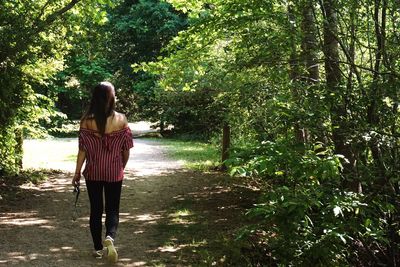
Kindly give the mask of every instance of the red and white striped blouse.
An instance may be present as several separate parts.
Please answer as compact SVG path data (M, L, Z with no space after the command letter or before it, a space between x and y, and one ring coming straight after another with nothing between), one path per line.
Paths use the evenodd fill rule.
M120 130L105 134L101 137L97 131L85 128L81 128L79 132L79 149L86 151L86 164L83 173L85 179L93 181L98 181L115 182L123 180L123 171L124 169L123 164L122 151L126 151L133 147L132 133L129 127L127 127Z

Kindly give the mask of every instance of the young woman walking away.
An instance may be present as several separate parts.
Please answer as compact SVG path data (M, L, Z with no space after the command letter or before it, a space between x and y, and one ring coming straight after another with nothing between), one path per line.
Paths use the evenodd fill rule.
M133 146L132 135L125 116L115 111L115 91L113 85L108 82L102 82L94 88L90 104L88 109L83 116L81 120L79 135L79 150L77 158L76 168L72 183L75 187L80 185L81 171L84 162L86 161L85 167L82 173L84 177L90 202L90 228L95 250L93 254L96 258L102 258L105 253L109 261L114 262L118 261L118 255L114 245L119 219L119 210L121 190L124 171L126 165L129 157L129 151ZM105 207L106 218L105 223L106 229L104 242L102 239L102 224L103 204ZM103 191L104 193L104 203L103 200Z

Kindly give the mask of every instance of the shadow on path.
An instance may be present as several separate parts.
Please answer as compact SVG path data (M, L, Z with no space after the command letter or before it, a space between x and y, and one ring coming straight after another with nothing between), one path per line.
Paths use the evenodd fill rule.
M143 142L143 146L150 149L133 152L130 168L126 172L121 200L120 222L116 244L119 254L119 262L114 266L244 266L239 262L232 262L240 258L239 251L228 251L221 247L224 238L231 237L244 223L242 215L256 197L256 193L234 184L226 175L197 173L181 169L178 163L169 161L153 142ZM72 221L74 197L70 185L70 173L54 174L45 182L38 186L22 186L21 191L14 200L0 201L0 266L86 266L109 265L103 260L97 260L91 257L92 245L88 224L89 205L84 185L79 201L79 216L76 222ZM143 161L140 166L134 158Z

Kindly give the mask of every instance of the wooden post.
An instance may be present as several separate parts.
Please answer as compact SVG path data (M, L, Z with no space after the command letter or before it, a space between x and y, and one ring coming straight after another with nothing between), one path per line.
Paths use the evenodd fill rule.
M23 132L22 128L17 128L14 130L16 143L14 150L15 148L15 165L18 169L18 171L22 170L23 166Z
M230 139L230 127L228 124L224 124L223 128L222 147L222 155L221 160L222 162L221 169L226 171L227 167L224 163L225 160L229 158Z

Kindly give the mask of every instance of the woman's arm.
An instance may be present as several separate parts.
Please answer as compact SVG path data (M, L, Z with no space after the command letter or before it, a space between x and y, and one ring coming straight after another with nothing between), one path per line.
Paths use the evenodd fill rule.
M78 152L76 164L75 172L74 176L72 180L72 185L75 186L80 185L81 171L83 164L86 158L86 151L80 148ZM87 128L87 121L86 119L82 119L80 123L80 128Z
M124 170L129 159L130 152L129 148L128 150L123 150L122 152L123 166ZM122 117L123 128L128 127L128 122L126 117L123 113L122 115L121 113Z
M86 152L83 150L79 150L78 153L77 157L75 173L74 176L72 180L72 184L75 186L80 185L81 171L83 164L86 158Z
M122 153L123 167L125 170L125 167L129 159L130 151L128 150L123 150Z

